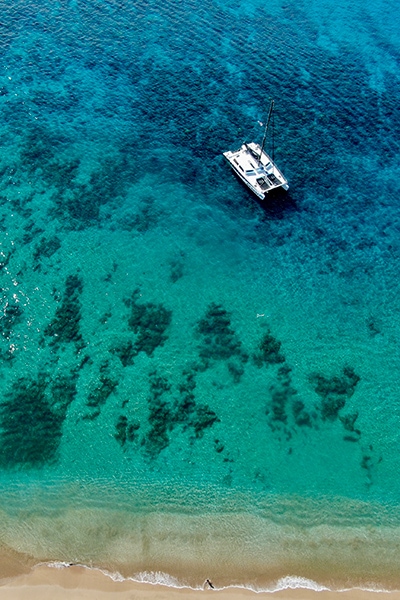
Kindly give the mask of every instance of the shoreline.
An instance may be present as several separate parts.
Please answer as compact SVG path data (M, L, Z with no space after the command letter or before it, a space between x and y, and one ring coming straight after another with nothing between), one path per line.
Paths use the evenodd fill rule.
M268 503L254 514L224 511L185 513L168 510L137 512L109 509L108 503L101 507L83 506L65 508L50 498L59 511L47 513L41 508L45 499L41 495L39 507L31 503L31 510L10 515L3 510L0 552L0 599L17 588L23 590L33 585L72 589L90 586L103 591L111 585L113 592L121 593L139 586L141 594L160 589L169 600L175 600L177 594L186 593L194 599L200 592L204 598L203 584L209 578L216 588L209 592L221 594L223 598L254 595L282 598L295 594L294 598L324 597L344 598L346 594L367 594L388 593L400 600L400 577L397 567L400 548L397 512L382 511L385 517L378 528L374 514L374 505L342 502L331 503L281 499L276 505ZM343 509L341 518L331 516L337 514L339 508Z
M65 600L71 598L86 600L112 599L117 596L119 600L182 600L185 596L192 600L210 600L216 596L221 600L248 600L257 598L275 600L377 600L382 593L390 600L400 600L400 591L368 590L354 588L335 591L326 589L310 589L314 582L299 578L287 578L287 587L273 591L257 591L246 588L234 587L199 589L184 587L173 587L156 583L146 583L128 579L117 581L115 577L99 569L77 565L65 566L56 563L37 565L28 573L5 579L0 583L0 600L46 600L51 598L55 600ZM290 585L290 580L292 585L297 585L294 590ZM299 587L307 585L310 587Z

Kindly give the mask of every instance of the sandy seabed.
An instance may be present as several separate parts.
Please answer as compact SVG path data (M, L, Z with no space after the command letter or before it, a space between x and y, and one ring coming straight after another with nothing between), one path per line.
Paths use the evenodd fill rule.
M157 585L135 582L130 580L120 581L115 581L98 570L75 566L60 569L42 565L34 568L31 572L4 581L0 588L0 600L45 600L49 599L58 600L77 598L84 600L96 600L117 598L121 600L181 600L186 597L190 600L210 600L215 597L221 600L244 600L268 598L270 600L378 600L382 595L389 600L400 600L400 591L388 592L365 591L356 589L345 591L317 591L306 589L290 589L271 592L254 592L250 590L234 588L227 588L220 590L207 589L203 590L180 589Z

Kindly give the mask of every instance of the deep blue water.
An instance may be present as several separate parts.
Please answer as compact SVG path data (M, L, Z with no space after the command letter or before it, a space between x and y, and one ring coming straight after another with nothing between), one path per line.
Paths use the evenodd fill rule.
M195 584L215 567L224 583L263 584L282 575L306 576L331 584L372 581L389 587L398 550L400 313L399 110L399 20L394 1L340 3L246 2L87 2L15 2L2 4L0 108L1 112L1 357L0 456L4 544L42 560L78 561L119 569L129 574L161 569ZM289 192L260 203L240 184L224 161L221 152L260 138L270 98L275 98L275 156L290 185ZM213 539L201 534L212 523Z

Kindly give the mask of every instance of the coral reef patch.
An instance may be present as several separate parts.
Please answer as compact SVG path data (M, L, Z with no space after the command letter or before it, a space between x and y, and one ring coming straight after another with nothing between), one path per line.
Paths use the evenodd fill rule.
M154 197L149 196L142 199L136 212L130 212L119 220L119 224L122 229L129 231L136 231L139 233L144 233L155 227L157 225L160 215L160 210L157 208Z
M149 427L142 442L145 451L151 458L155 458L169 443L169 434L175 426L175 422L174 415L171 403L164 397L170 392L171 387L166 378L158 375L156 371L152 371L149 378L150 388L150 393L148 397L148 407L149 411L148 418Z
M36 246L33 255L33 260L38 261L44 258L50 258L61 246L61 241L57 236L53 236L49 238L42 237L38 244Z
M184 430L192 429L194 436L197 440L202 437L205 430L213 426L219 419L215 412L207 405L196 403L194 391L197 383L195 379L196 367L183 371L184 381L178 385L179 396L174 405L174 413L175 423L183 426Z
M100 366L99 379L99 383L89 394L86 401L86 405L90 410L90 412L85 414L82 418L84 419L93 420L99 416L102 408L111 394L117 389L118 381L112 378L109 373L109 366L107 361Z
M68 408L75 396L76 392L75 383L76 376L73 372L69 377L61 375L56 378L48 393L48 376L41 372L36 379L22 378L15 382L0 407L0 423L1 427L0 446L0 467L5 468L38 468L56 461L58 448L62 435L62 428Z
M0 315L0 333L4 338L8 339L13 331L18 322L22 320L23 311L18 301L9 294L7 294L5 290L1 290L2 294L2 298L1 301L2 303Z
M238 383L243 373L243 364L248 361L248 354L243 348L242 343L231 326L231 318L229 313L219 304L213 302L208 307L204 316L198 323L196 329L201 338L198 349L203 369L209 368L214 361L226 361L228 369L235 383Z
M219 419L215 412L207 405L197 403L193 392L196 386L195 377L195 369L188 369L183 372L183 382L178 385L176 390L166 378L154 370L149 373L149 393L147 397L148 412L147 423L139 422L137 418L133 418L128 414L120 414L116 423L114 437L125 451L129 442L137 442L142 451L147 458L156 459L163 450L170 444L172 432L179 426L183 432L188 432L191 444L203 437L205 431L213 426Z
M117 422L115 426L115 432L114 436L116 440L124 449L126 442L132 442L136 439L137 432L140 428L140 423L136 421L130 422L125 415L120 415Z
M345 406L348 399L353 395L360 378L351 367L344 367L341 375L326 377L321 374L314 374L310 375L310 382L314 385L314 389L321 399L318 407L321 417L325 421L333 421L338 418L340 412Z
M269 328L260 342L259 346L257 350L253 355L253 359L256 365L260 368L264 365L272 365L279 364L285 362L285 356L280 352L281 346L281 342L274 338L271 333Z
M82 336L80 332L81 306L80 296L83 289L83 283L81 278L77 275L71 275L67 277L63 297L61 303L56 309L54 317L45 330L45 335L51 338L50 344L56 347L61 344L70 343L76 343L77 347L82 347Z
M137 301L141 297L140 290L135 290L130 299L124 302L130 309L130 314L128 320L128 326L137 336L133 345L127 344L124 349L124 358L121 358L122 363L129 364L139 352L143 352L149 356L152 356L154 352L159 346L163 346L167 338L166 331L171 322L172 315L172 311L166 308L162 304L150 303L141 303ZM120 356L120 352L113 350Z

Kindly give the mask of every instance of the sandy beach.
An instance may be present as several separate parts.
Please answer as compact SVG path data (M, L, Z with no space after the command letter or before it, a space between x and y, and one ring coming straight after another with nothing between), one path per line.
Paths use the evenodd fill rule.
M244 600L268 598L270 600L379 600L382 594L389 600L400 600L400 591L390 593L355 590L337 592L323 591L315 591L307 589L284 590L271 593L265 592L256 593L249 590L233 588L228 588L221 590L202 590L176 589L158 585L146 584L129 581L114 581L99 571L76 566L59 569L46 566L37 566L29 574L25 574L4 582L0 589L0 600L45 600L49 599L58 600L77 598L84 600L96 600L117 598L121 600L181 600L186 597L190 600L210 600L216 597L220 600Z

